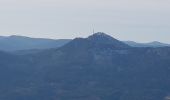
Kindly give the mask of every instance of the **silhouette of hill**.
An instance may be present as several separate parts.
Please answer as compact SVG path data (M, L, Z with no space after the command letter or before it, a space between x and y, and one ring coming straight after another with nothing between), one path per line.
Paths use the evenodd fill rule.
M23 36L19 36L13 35L14 36L4 37L0 37L0 50L7 51L12 51L23 50L38 49L46 49L59 47L69 42L71 40L67 39L63 39L55 40L50 39L36 38L32 38Z
M66 44L72 40L70 39L52 39L36 38L32 38L23 36L11 35L13 36L3 37L5 36L0 36L0 50L5 51L11 52L18 53L22 52L22 54L34 52L38 52L45 49L58 48ZM121 41L125 43L126 44L133 47L163 47L170 46L170 44L161 43L156 41L148 43L138 43L131 41ZM101 32L96 33L98 34L93 34L96 36L90 36L89 39L90 40L94 42L99 41L97 42L103 41L107 42L107 44L113 43L115 41L112 41L113 38L109 36L108 35ZM115 45L118 46L123 46L119 44L121 42L117 42L115 43L119 43ZM101 38L104 37L106 38ZM94 37L96 38L93 38ZM107 40L104 40L105 39Z
M131 46L136 47L166 47L166 46L170 47L170 44L167 44L156 41L148 43L139 43L132 41L125 41L123 42Z

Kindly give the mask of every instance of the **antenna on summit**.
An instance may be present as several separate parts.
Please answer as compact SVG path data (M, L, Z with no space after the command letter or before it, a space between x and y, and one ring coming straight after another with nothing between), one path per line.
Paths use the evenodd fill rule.
M93 34L95 34L94 26L92 24L93 31L92 29Z
M95 31L93 27L93 34L95 34Z

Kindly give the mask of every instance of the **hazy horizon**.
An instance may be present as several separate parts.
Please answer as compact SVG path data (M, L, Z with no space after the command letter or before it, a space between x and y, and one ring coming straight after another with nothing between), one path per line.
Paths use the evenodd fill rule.
M50 37L34 37L34 36L18 35L18 34L12 34L12 35L0 35L0 37L21 36L21 37L35 38L36 39L37 38L37 39L40 38L40 39L52 39L52 40L58 40L58 39L70 39L71 40L71 39L79 38L79 37L74 37L74 38L53 38L53 37L50 38ZM120 40L120 41L132 41L137 43L152 43L152 42L161 42L161 43L166 43L166 42L161 42L161 41L153 40L153 41L145 41L145 42L140 42L140 41L133 41L133 40L121 40L121 39L112 36L111 34L110 36L112 36L113 38ZM80 36L80 38L87 38L88 36L85 36L84 37L83 36L82 37ZM93 33L89 35L89 36L94 34ZM169 44L168 42L167 44ZM107 34L107 33L106 33ZM108 34L109 35L109 34Z
M19 0L1 0L0 3L1 22L0 25L1 29L0 31L0 35L5 36L14 35L18 35L32 37L41 38L64 39L72 39L76 37L86 37L91 34L94 28L95 32L104 32L120 40L128 40L145 43L146 42L157 41L165 43L170 43L170 19L169 21L170 15L170 1L166 0L144 0L140 1L132 0L88 0L84 1L76 0L68 0L70 1L62 0L31 0L27 1Z

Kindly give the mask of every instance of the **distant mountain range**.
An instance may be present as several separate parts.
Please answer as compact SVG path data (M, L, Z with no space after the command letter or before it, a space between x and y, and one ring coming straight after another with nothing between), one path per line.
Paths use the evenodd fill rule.
M32 38L23 36L19 36L14 35L10 36L0 36L0 50L7 51L16 51L20 50L25 51L30 50L34 51L44 49L57 48L62 46L66 44L72 40L70 39L52 39L36 38ZM129 46L138 47L159 47L170 46L170 44L166 44L158 42L154 41L156 42L146 43L138 43L131 41L122 41L125 43L129 45Z
M36 49L47 49L60 47L69 42L71 40L67 39L60 39L56 40L50 39L37 38L33 38L22 36L18 36L14 35L12 36L6 37L2 37L1 35L0 40L0 50L7 51L25 50Z
M170 46L170 44L167 44L156 41L148 43L139 43L132 41L125 41L123 42L131 46L136 47L163 47Z
M133 47L128 45L123 42L116 39L104 33L99 32L92 35L86 38L78 38L74 39L62 46L45 50L41 49L41 51L32 53L31 52L20 55L18 50L17 54L3 51L0 51L0 100L169 100L170 94L170 47Z

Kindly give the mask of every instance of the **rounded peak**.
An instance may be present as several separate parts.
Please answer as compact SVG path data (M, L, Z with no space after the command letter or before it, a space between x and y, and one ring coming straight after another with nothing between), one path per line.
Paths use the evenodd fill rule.
M8 37L19 37L19 35L11 35Z
M22 39L23 40L28 39L32 39L29 37L17 35L10 35L12 36L7 36L6 39L21 40Z
M96 48L94 47L99 48L129 48L130 46L110 36L102 32L97 32L99 33L95 33L87 38L76 38L67 44L65 47L74 48L89 48L91 47Z
M93 37L105 37L114 38L110 36L103 32L98 32L96 33L95 33L89 36L88 38Z
M157 43L161 44L162 43L158 41L154 41L149 43Z
M102 32L96 32L98 33L94 33L94 35L103 36L108 36L106 33Z
M118 40L114 38L109 35L105 34L107 33L102 32L99 32L95 33L89 36L87 39L90 40L97 42L105 42L106 43L107 42L118 41Z
M91 40L100 41L110 41L117 40L115 38L111 37L112 36L105 34L107 33L102 32L99 32L95 33L89 36L87 39Z
M95 33L87 38L87 40L88 40L93 43L100 45L112 45L114 47L130 47L126 44L125 44L122 42L116 39L111 36L106 34L107 33L100 32L96 32L98 33Z

